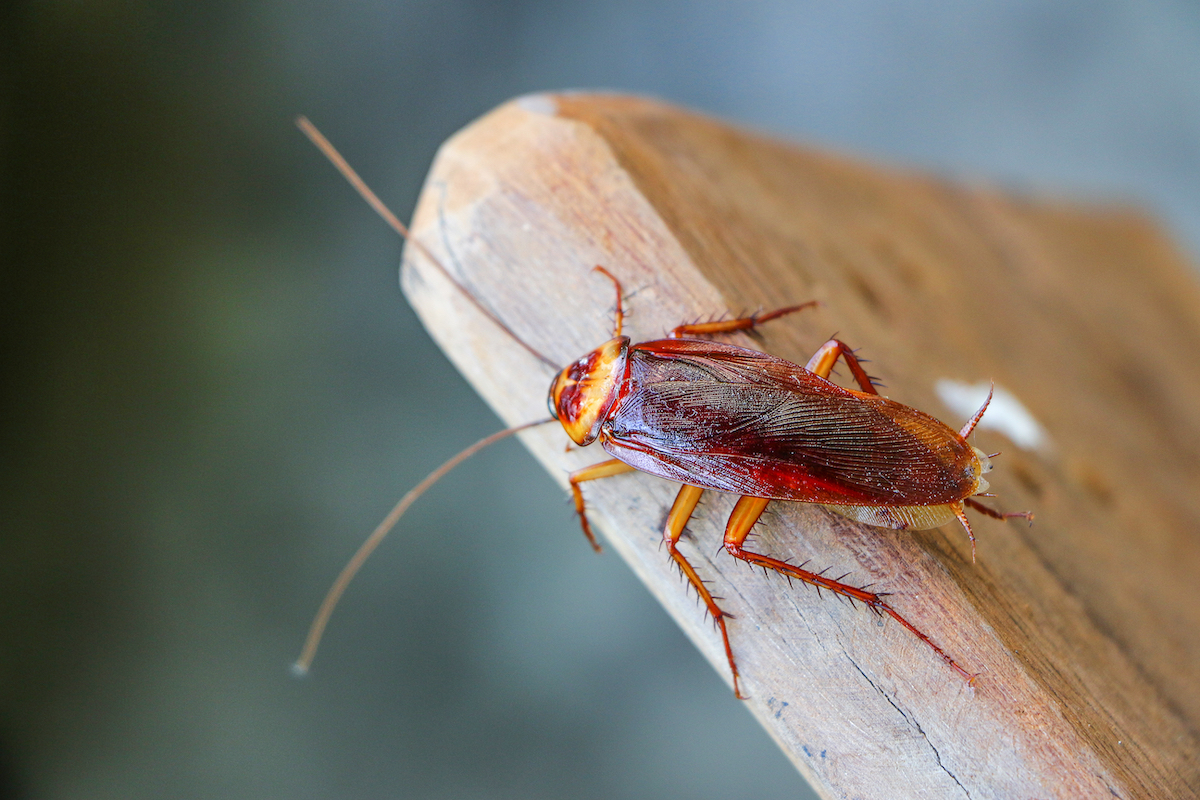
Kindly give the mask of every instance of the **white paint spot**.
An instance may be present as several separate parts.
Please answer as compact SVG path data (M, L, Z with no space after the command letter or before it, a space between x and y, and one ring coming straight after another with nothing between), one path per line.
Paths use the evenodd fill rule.
M557 113L557 104L553 95L545 93L535 93L526 95L519 97L516 101L518 106L527 112L549 116L555 116Z
M1020 401L1012 393L997 385L990 405L977 427L981 429L991 429L1000 431L1021 449L1046 451L1050 449L1050 441L1047 432ZM948 379L939 379L935 385L935 390L944 404L956 414L968 420L977 411L987 397L991 384L987 381L971 384Z

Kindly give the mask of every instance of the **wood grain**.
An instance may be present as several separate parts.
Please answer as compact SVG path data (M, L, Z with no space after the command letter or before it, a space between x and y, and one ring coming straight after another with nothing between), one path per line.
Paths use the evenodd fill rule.
M660 337L678 322L817 299L824 308L770 324L758 339L730 338L801 363L833 331L870 357L890 396L960 426L933 389L938 379L994 380L1017 396L1051 434L1053 447L1024 452L995 431L976 434L978 447L1003 451L990 478L1003 507L1036 511L1034 527L978 520L979 563L958 526L911 534L864 527L814 506L778 503L756 534L762 551L830 568L893 593L892 604L965 665L982 673L973 689L899 625L714 555L733 497L707 493L686 553L735 616L730 632L752 711L823 797L1122 798L1195 797L1200 786L1200 405L1200 292L1193 272L1153 224L1132 211L1071 206L966 186L795 147L665 105L626 96L535 95L504 105L447 141L437 157L415 214L412 230L515 332L556 362L568 363L608 338L613 300L609 284L589 269L602 263L625 282L628 332L635 341ZM410 246L404 274L405 291L442 348L503 418L513 424L543 416L551 371L496 330ZM593 520L728 681L719 636L658 546L659 528L677 487L636 472L586 485ZM564 486L566 471L602 459L599 449L564 451L565 435L549 426L522 437Z

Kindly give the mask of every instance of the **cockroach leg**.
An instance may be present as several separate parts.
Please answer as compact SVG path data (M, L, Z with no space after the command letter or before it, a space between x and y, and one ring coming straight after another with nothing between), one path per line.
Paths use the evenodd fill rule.
M829 376L839 357L843 359L851 371L856 381L865 393L878 394L877 389L850 347L838 339L830 339L816 351L804 367L809 371L828 380Z
M605 268L597 264L592 270L601 273L606 276L614 283L616 291L616 299L614 315L614 327L613 338L619 337L622 332L623 322L622 289L620 281Z
M805 303L779 309L766 313L753 315L746 317L701 323L682 324L674 328L669 334L669 338L677 338L688 336L723 333L741 330L749 330L765 323L804 309L818 305L818 301L810 301Z
M968 498L963 501L967 507L992 518L1000 520L1006 520L1012 518L1021 518L1026 520L1032 522L1034 518L1033 512L1003 512L997 511L981 503L970 498Z
M950 507L965 529L971 542L972 554L972 563L976 563L976 541L972 530L965 512L963 503L950 503Z
M965 425L960 431L960 435L964 440L971 434L983 416L989 405L993 397L995 385L993 381L992 383L989 392L981 407Z
M859 588L771 557L744 550L742 545L770 500L743 495L737 502L727 524L724 540L724 548L733 556L748 563L812 585L819 590L825 589L846 598L859 601L878 613L886 613L930 647L949 666L973 686L976 676L963 668L929 638L882 599L882 595Z
M670 556L680 568L684 575L696 591L720 629L725 650L732 674L735 694L740 699L746 699L740 690L738 669L733 655L725 622L727 615L716 603L715 599L685 556L677 548L677 544L704 490L698 487L685 484L681 488L668 515L663 532L663 538Z
M601 552L602 549L591 529L586 515L584 499L579 484L588 481L612 476L635 470L634 468L616 459L612 459L591 465L569 473L569 481L574 501L576 511L579 515L583 531L591 545L596 552Z

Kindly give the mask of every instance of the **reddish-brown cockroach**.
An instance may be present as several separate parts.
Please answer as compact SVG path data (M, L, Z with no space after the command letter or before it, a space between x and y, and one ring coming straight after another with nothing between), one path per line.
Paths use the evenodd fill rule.
M692 337L746 330L815 305L815 301L738 319L679 325L664 339L634 344L623 334L622 284L605 267L594 267L611 280L617 290L613 338L555 374L547 398L552 418L499 432L455 456L407 494L353 557L332 587L314 621L297 668L306 671L334 604L359 566L418 495L456 465L486 445L531 426L558 421L577 446L598 443L613 458L571 473L568 481L584 533L596 551L600 549L587 519L581 483L637 470L683 484L666 518L662 537L669 555L700 597L721 632L736 694L743 697L724 612L677 544L705 489L740 495L724 530L724 549L734 558L861 602L878 613L887 614L929 646L962 677L973 682L973 676L876 593L744 548L746 539L771 500L816 503L853 520L896 530L929 530L957 518L968 532L974 557L975 540L964 510L967 506L994 518L1033 518L1029 512L1001 514L973 500L989 488L983 475L992 468L988 455L966 442L990 400L957 432L927 414L881 396L851 349L837 338L824 343L803 367L756 350ZM546 364L557 366L524 342L483 306L415 239L306 119L298 125L382 216L500 328ZM846 389L827 380L839 358L847 365L860 390Z

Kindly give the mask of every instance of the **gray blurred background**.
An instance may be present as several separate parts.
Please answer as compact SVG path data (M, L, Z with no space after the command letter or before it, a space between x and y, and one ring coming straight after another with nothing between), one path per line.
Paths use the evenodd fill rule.
M400 243L291 127L293 114L309 114L404 218L439 141L506 98L542 88L603 87L649 93L798 140L1020 189L1143 204L1160 215L1192 253L1200 251L1200 9L1195 2L587 2L187 3L46 0L0 10L3 378L0 399L0 796L38 798L431 798L808 797L804 782L614 555L593 556L560 492L512 442L476 458L425 497L351 587L308 680L287 675L311 615L338 568L399 495L439 463L499 424L430 343L396 287Z

